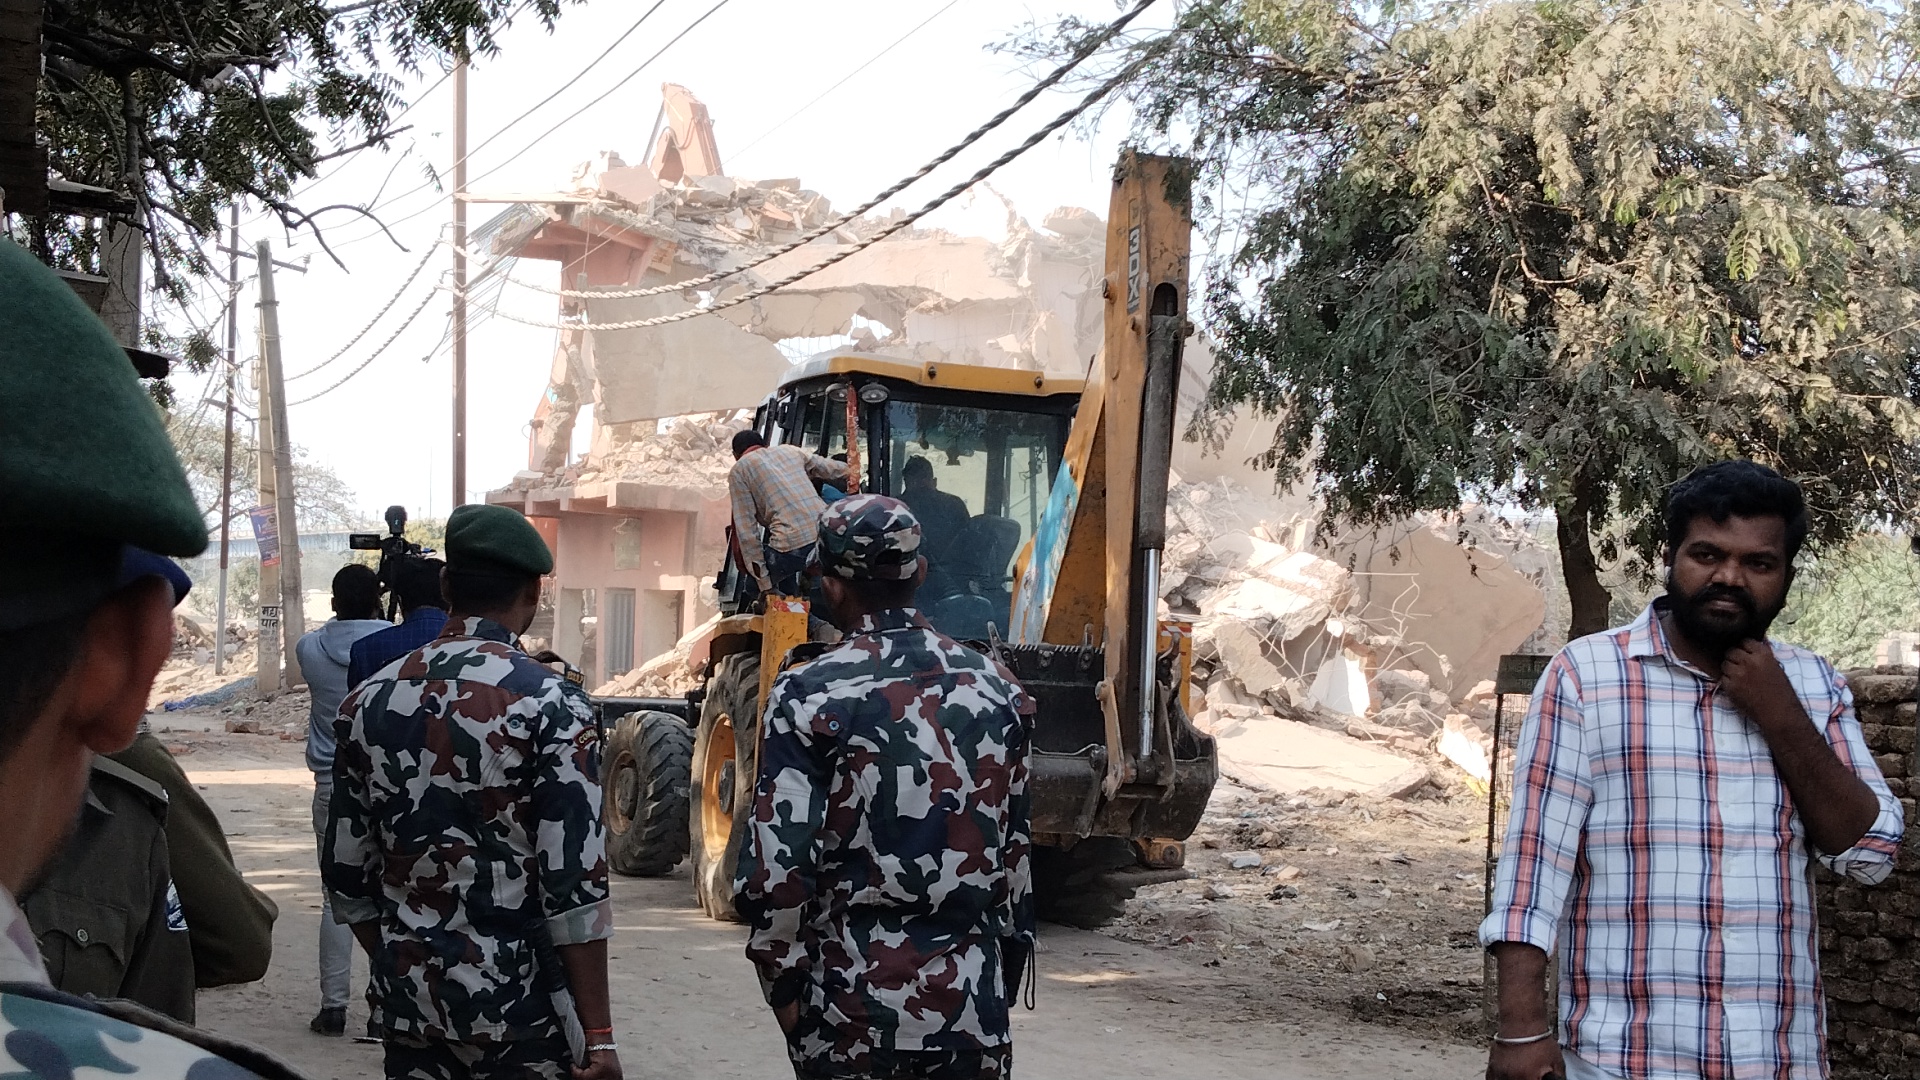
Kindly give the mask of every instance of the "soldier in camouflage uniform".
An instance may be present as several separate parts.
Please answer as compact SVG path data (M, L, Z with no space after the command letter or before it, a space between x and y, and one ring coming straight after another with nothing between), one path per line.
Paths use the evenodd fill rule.
M588 1064L570 1070L578 1080L620 1080L613 1044L605 967L612 922L600 811L599 736L586 695L517 645L539 606L541 576L552 571L552 556L529 522L506 508L468 505L456 510L447 521L444 583L452 611L440 637L381 669L344 699L339 716L326 876L336 920L349 924L370 956L386 1047L386 1076L420 1079L568 1077L571 1057L552 998L536 987L554 964L564 968L590 1048Z
M155 676L171 651L173 589L164 577L124 569L128 545L171 556L192 556L206 547L206 526L155 409L120 345L63 280L12 242L0 238L0 515L9 525L0 531L0 1052L0 1076L198 1077L223 1080L294 1075L261 1053L207 1036L130 1003L96 1003L52 990L32 930L14 899L37 877L67 836L81 810L93 756L122 750L133 740Z
M857 495L832 504L822 513L815 559L830 615L849 636L822 656L780 674L769 695L753 813L736 880L737 904L752 926L747 950L786 1037L797 1076L804 1078L920 1078L1000 1080L1011 1072L1009 1009L1032 949L1027 762L1032 701L1003 666L941 634L911 605L925 571L920 526L904 503L883 496Z

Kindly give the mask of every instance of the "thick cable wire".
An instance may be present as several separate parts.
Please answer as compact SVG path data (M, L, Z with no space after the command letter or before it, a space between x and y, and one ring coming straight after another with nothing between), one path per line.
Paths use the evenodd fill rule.
M560 289L506 277L507 281L522 288L570 299L588 298L609 299L636 298L684 291L739 275L807 245L861 217L925 177L978 142L1063 78L1158 0L1141 0L1060 66L1021 95L1015 101L912 174L901 179L860 206L738 267L675 283L632 289L605 291L588 291Z
M910 214L884 227L873 235L812 266L730 299L700 308L651 318L610 323L559 323L524 318L496 308L494 315L509 321L547 329L630 330L658 326L715 313L754 300L788 286L840 262L902 230L962 194L1069 123L1130 78L1152 58L1143 55L1096 88L1072 108L1055 118L1021 143ZM675 290L687 288L690 283L678 283ZM610 296L615 294L586 294L590 296Z
M623 87L681 40L731 1L719 0L715 4L614 85L594 97L570 114L548 127L546 131L496 165L468 180L469 187L504 168L531 150L550 135ZM386 224L384 229L365 234L332 246L337 251L361 241L377 237L436 208L440 204L437 199L415 211Z
M458 164L469 161L480 151L576 84L646 22L667 0L657 0L648 9L600 54L574 74L571 79L498 129L478 144L470 148ZM372 207L370 211L379 209L381 205L390 205L436 185L438 181L437 176Z
M298 373L286 376L284 381L289 383L315 373L337 361L349 351L387 315L405 292L409 289L437 252L439 243L427 245L422 258L402 284L367 324L336 352L326 359Z
M376 359L380 357L421 314L439 291L438 287L427 290L421 302L379 347L350 372L326 388L299 400L287 403L290 407L307 403L324 396L340 387L363 371Z

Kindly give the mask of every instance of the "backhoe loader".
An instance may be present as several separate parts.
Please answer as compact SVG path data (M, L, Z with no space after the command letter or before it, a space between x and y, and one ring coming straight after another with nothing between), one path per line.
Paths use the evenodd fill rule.
M922 520L929 568L918 604L936 628L1002 659L1037 701L1030 773L1036 902L1042 917L1088 927L1113 919L1138 886L1185 877L1183 841L1198 823L1218 773L1213 742L1189 722L1190 628L1158 615L1159 572L1182 340L1186 337L1189 235L1185 161L1127 153L1116 166L1106 254L1104 348L1081 381L1023 370L929 363L848 352L823 354L793 368L757 412L755 425L771 444L797 444L826 457L844 453L860 488L904 498ZM753 796L762 704L779 669L821 652L828 632L800 597L771 596L752 604L731 558L720 579L723 615L709 642L706 682L685 704L610 698L601 705L614 724L607 755L608 845L615 869L659 874L679 859L685 820L699 902L716 919L734 919L733 880ZM674 761L685 761L685 732L663 706L687 718L693 728L688 805L677 802Z

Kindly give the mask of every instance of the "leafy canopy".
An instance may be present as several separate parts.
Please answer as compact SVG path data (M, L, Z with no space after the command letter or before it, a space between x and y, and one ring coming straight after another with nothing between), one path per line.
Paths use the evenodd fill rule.
M516 18L534 18L551 28L563 0L384 0L329 4L323 0L56 0L45 6L38 124L49 144L49 170L55 178L106 189L121 197L115 214L146 234L151 284L163 300L182 307L219 259L208 259L227 205L242 197L270 210L288 230L305 229L321 240L328 222L365 214L363 207L302 205L294 189L328 161L370 146L388 147L404 130L401 74L447 66L456 56L493 56L499 32ZM22 221L18 230L43 259L63 268L101 274L107 220L97 216L70 216L59 211ZM212 360L214 347L202 328L187 341L174 343L198 369Z
M1667 486L1697 464L1739 454L1771 464L1805 485L1819 540L1850 536L1862 519L1908 518L1915 506L1915 348L1920 322L1916 115L1916 14L1848 0L1535 0L1415 5L1327 0L1204 0L1183 10L1173 32L1125 46L1153 58L1131 89L1143 136L1196 156L1202 225L1236 237L1209 265L1205 312L1224 345L1211 395L1217 409L1248 402L1283 421L1267 460L1289 480L1310 478L1332 517L1373 523L1477 499L1555 510L1592 583L1589 535L1608 531L1649 564L1658 554L1658 507ZM1068 48L1087 27L1069 23L1060 39L1029 38L1033 51Z

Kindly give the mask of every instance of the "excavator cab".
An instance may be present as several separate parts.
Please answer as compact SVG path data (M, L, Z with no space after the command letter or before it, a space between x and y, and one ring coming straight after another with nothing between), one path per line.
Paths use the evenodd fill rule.
M796 445L821 456L848 460L846 397L856 396L855 441L861 466L860 490L898 497L912 508L925 529L928 578L918 597L922 610L942 631L960 640L983 640L1009 632L1015 558L1034 533L1045 510L1082 387L1078 380L1036 378L1033 373L935 364L915 365L892 357L832 352L798 366L756 414L758 429L772 444ZM752 583L731 547L720 579L726 615L753 607ZM821 485L823 502L847 493L829 485ZM942 383L943 368L949 380L964 378L964 387Z
M1184 877L1181 842L1197 825L1218 773L1213 742L1188 719L1190 632L1159 614L1159 565L1187 284L1188 215L1180 203L1185 166L1173 159L1126 155L1117 171L1108 243L1106 345L1086 379L847 352L826 353L792 368L755 415L766 441L848 461L858 488L901 498L922 522L928 574L916 603L938 629L1007 663L1038 702L1029 761L1036 901L1042 916L1086 926L1110 920L1139 885ZM732 888L753 797L762 703L781 667L816 656L837 634L810 613L808 597L755 596L733 549L720 577L723 617L712 636L692 747L690 825L694 880L702 906L713 918L735 919ZM822 487L823 503L848 492Z

